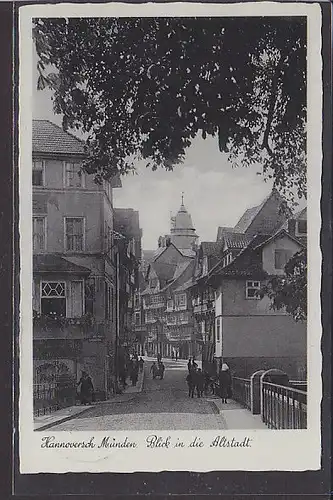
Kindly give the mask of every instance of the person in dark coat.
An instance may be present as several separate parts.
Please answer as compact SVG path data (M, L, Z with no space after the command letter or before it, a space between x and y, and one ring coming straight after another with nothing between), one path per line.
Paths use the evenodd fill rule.
M91 378L86 371L82 371L82 375L77 385L80 386L80 394L81 404L90 404L92 401L94 389L93 384Z
M132 386L136 386L136 384L138 380L139 366L139 364L135 359L132 364L132 368L131 370L130 377L132 384Z
M186 381L188 385L188 393L189 397L193 398L194 397L195 383L194 376L194 372L190 370L186 378Z
M191 372L192 368L192 362L191 357L190 357L187 365L189 373Z
M223 403L227 403L227 398L230 397L231 393L231 376L230 372L229 367L226 363L223 363L219 375L219 380L220 394Z
M150 369L151 374L152 372L153 379L155 379L157 375L158 371L158 368L155 362L154 361Z
M140 373L144 372L143 371L144 361L141 356L138 362L139 364Z
M192 363L192 368L197 369L198 368L198 364L196 362L194 357L193 356Z
M200 368L198 368L195 372L195 385L197 393L197 398L202 397L204 388L204 376Z
M160 379L163 379L164 378L165 364L164 366L163 362L160 362L158 366L159 373L160 377Z

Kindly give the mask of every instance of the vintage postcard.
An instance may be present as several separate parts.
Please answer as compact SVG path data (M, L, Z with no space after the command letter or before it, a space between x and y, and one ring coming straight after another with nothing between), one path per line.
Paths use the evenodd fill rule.
M263 471L268 470L303 471L321 468L321 288L320 211L322 150L321 11L318 4L260 2L225 4L79 4L29 5L19 8L19 78L20 288L19 457L21 473L198 471L231 470Z

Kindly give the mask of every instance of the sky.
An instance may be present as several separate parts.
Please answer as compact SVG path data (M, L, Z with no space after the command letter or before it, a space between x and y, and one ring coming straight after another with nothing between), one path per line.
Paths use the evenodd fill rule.
M197 137L187 151L184 163L176 166L172 172L161 169L154 171L147 169L143 163L137 163L137 175L130 174L122 178L122 188L114 189L114 206L121 208L132 208L139 211L140 223L143 233L143 249L156 249L158 236L170 233L170 215L177 212L181 203L181 193L184 192L184 204L190 214L197 233L201 241L215 241L218 226L234 226L247 208L258 205L270 193L272 182L265 183L261 175L257 175L259 167L248 168L244 167L233 168L228 162L226 155L219 152L217 139L209 137L205 140ZM61 126L61 116L53 113L51 94L48 90L37 91L34 83L33 98L33 119L47 119Z

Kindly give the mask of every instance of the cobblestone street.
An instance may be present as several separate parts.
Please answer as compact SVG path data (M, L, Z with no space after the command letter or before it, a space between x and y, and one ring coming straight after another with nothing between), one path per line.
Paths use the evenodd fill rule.
M53 427L54 431L61 431L112 430L166 430L219 429L225 429L225 422L223 416L219 415L215 405L206 398L188 398L186 379L187 372L187 361L181 360L176 361L164 360L166 369L164 380L157 379L153 380L149 372L151 362L145 362L145 379L142 393L128 394L128 398L120 401L114 400L102 403L73 419Z

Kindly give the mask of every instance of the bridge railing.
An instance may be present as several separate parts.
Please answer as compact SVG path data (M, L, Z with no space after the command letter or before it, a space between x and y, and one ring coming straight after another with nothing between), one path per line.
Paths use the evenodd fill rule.
M241 378L237 377L232 377L232 398L247 408L251 410L251 386L250 379Z
M262 382L262 409L261 413L263 422L271 429L303 429L307 427L307 393L303 391L291 387L283 386L267 382Z

